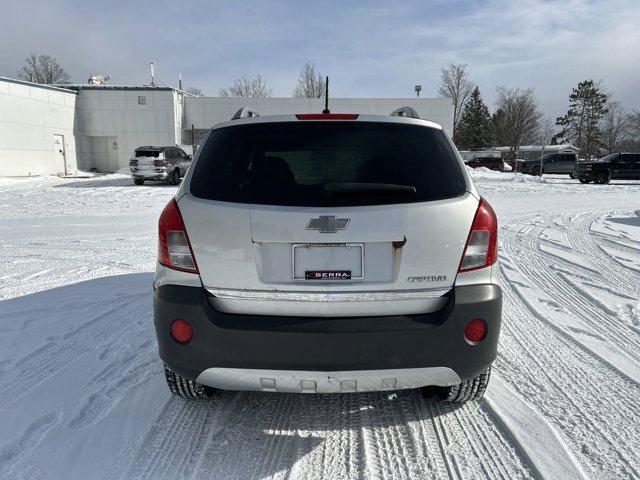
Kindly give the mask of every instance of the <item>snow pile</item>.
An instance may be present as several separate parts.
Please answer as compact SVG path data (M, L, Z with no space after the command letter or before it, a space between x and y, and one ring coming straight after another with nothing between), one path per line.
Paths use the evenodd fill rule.
M528 175L520 173L494 171L485 167L473 168L466 166L467 171L474 181L497 182L519 183L530 184L542 184L547 183L547 179L544 177Z

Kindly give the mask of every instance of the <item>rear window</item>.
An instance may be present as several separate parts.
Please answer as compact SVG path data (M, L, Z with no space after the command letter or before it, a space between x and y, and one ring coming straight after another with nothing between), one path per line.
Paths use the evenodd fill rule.
M160 153L160 151L158 150L154 150L145 149L141 150L136 150L135 152L135 156L140 157L158 157Z
M420 202L455 197L464 193L466 185L454 151L441 130L405 124L354 122L293 122L244 125L214 130L203 148L191 179L190 192L197 197L230 202L296 206L344 206Z

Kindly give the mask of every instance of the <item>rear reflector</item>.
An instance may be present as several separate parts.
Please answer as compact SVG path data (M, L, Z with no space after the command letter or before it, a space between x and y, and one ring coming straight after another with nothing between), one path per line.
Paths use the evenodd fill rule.
M161 264L173 269L194 273L198 273L198 269L193 254L182 218L175 199L172 199L167 205L160 216L159 223L159 237L158 260Z
M354 120L358 118L359 114L335 113L337 114L296 114L296 118L300 120Z
M487 267L494 264L497 258L497 218L492 208L486 200L481 199L477 209L459 267L459 272L465 272Z
M175 319L171 326L171 334L174 339L180 343L186 343L190 341L192 337L193 333L191 325L185 320L181 319Z
M466 324L464 331L464 336L469 342L476 343L483 340L486 336L487 328L486 324L483 320L479 319L473 319Z

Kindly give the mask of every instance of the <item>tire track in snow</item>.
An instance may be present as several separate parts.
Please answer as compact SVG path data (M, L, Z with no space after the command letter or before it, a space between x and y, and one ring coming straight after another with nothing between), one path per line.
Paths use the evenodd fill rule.
M16 361L12 373L0 386L0 409L7 407L40 383L49 379L58 371L64 368L81 356L107 342L116 334L120 332L122 326L131 322L130 318L136 318L136 314L148 309L147 299L138 295L124 303L93 316L75 329L62 335L59 340L53 340L47 344L27 354Z
M634 362L636 368L640 367L640 337L614 318L593 305L593 301L565 278L549 269L544 253L537 249L536 239L541 230L535 228L533 236L510 238L504 249L508 256L515 258L519 256L526 261L512 262L517 264L520 271L548 296L554 300L560 308L572 312L586 325L592 328L593 332L610 339L615 347L621 351L628 360ZM516 249L515 244L525 246L521 249ZM572 263L566 262L569 267L576 267ZM554 261L563 261L560 259L554 257ZM603 328L604 324L609 328Z
M49 412L32 422L23 432L20 437L6 445L0 449L0 477L7 479L20 477L28 475L36 477L37 472L30 471L30 467L25 467L25 464L38 446L47 436L50 430L59 422L60 414L53 412Z
M616 263L594 242L594 233L591 228L594 222L598 221L604 215L596 213L577 215L568 225L568 229L571 234L569 240L575 249L589 256L592 261L596 262L601 271L605 273L608 279L615 279L618 286L624 289L636 286L635 293L637 293L637 272L633 272L625 268L621 269L616 267Z
M396 393L316 395L297 394L223 393L221 397L203 402L191 402L173 399L168 402L147 434L139 450L133 454L127 478L147 479L183 477L196 478L280 478L303 479L345 478L416 479L466 478L483 476L481 465L487 463L494 466L486 468L496 478L529 478L528 469L512 456L513 449L499 431L489 426L487 414L478 408L438 411L434 400L424 400L418 391L401 391ZM457 429L456 438L450 441L446 439L445 428ZM461 423L467 428L466 433L461 433Z
M636 451L640 446L634 425L625 420L640 416L640 388L619 376L609 375L610 367L566 337L557 335L552 327L546 324L541 324L530 315L527 307L516 295L506 281L502 288L506 307L503 317L502 351L495 363L503 373L502 378L530 404L561 432L576 458L597 477L612 475L622 478L638 474ZM610 431L616 431L616 439L611 436Z
M485 403L491 412L495 422L511 434L514 440L520 447L521 456L528 458L538 476L542 478L561 478L565 480L586 480L586 475L566 444L551 425L531 406L520 398L505 384L501 378L494 374L492 387L485 396Z
M513 286L514 291L529 310L534 317L548 325L569 341L591 355L596 357L611 369L613 373L640 385L640 368L624 352L594 330L589 327L589 322L582 321L580 317L569 311L545 293L536 290L534 286L520 282L513 271L508 272L503 274Z
M518 465L507 466L502 458L514 458L510 453L513 449L502 433L491 426L485 413L479 408L479 404L472 402L463 405L435 402L434 407L437 415L447 427L447 431L453 435L453 444L464 448L459 452L454 449L451 453L452 463L461 472L472 470L481 478L499 478L503 479L528 478L527 467L521 464L518 458ZM466 477L463 472L461 478Z
M199 402L184 400L172 396L168 400L144 439L138 451L134 454L130 468L124 478L139 479L188 478L193 476L195 467L199 465L197 461L201 457L204 450L204 445L209 439L211 433L210 429L215 428L214 418L218 405L223 403L229 396L223 396L210 400Z

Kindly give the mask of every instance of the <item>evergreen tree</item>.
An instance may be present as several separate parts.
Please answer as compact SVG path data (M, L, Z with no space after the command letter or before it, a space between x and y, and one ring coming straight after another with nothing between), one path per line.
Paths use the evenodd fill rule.
M578 87L573 89L569 97L569 109L566 115L557 119L556 124L563 129L557 134L557 139L560 143L567 141L572 143L580 149L580 154L586 158L599 155L602 145L602 133L600 129L601 120L607 112L607 94L603 92L601 86L592 80L586 80L578 83Z
M472 92L469 100L465 103L459 126L455 138L455 143L459 148L467 150L471 149L474 150L492 146L495 140L493 124L488 108L483 101L478 87L476 86Z

